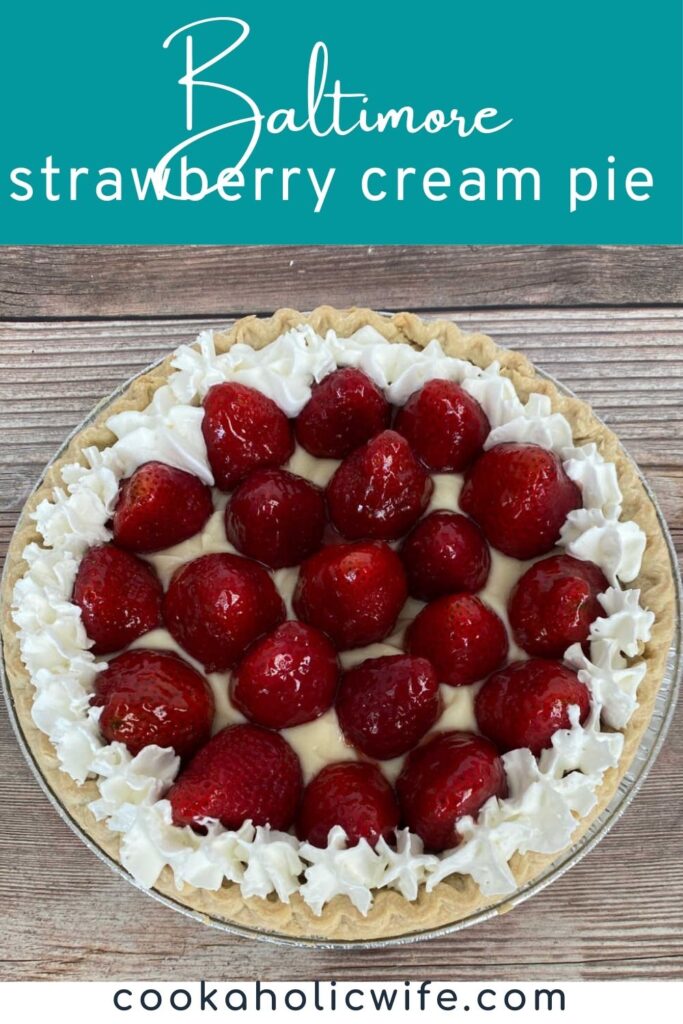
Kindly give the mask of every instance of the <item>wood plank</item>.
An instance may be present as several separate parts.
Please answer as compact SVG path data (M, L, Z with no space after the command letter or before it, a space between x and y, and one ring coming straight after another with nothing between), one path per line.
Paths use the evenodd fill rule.
M0 717L0 897L4 910L0 936L0 978L139 979L351 979L355 977L390 979L480 980L492 976L513 981L594 978L683 978L683 861L683 818L676 798L683 784L683 713L679 713L654 770L633 805L597 849L551 887L511 914L449 937L415 945L367 952L297 952L229 936L199 925L150 900L108 870L73 835L46 801L21 756L3 708ZM501 343L524 350L537 363L586 397L622 436L648 474L683 553L683 446L680 429L683 383L683 318L679 309L650 310L486 310L452 315L463 327L488 330ZM0 546L4 549L23 499L54 449L94 403L116 385L183 340L191 340L207 320L185 321L42 323L0 324Z
M341 306L354 304L386 309L672 304L683 303L683 250L670 247L541 247L357 247L219 247L201 246L133 247L79 247L7 247L0 249L0 317L11 319L142 316L235 315L245 312L270 311L285 304L306 310L323 303Z

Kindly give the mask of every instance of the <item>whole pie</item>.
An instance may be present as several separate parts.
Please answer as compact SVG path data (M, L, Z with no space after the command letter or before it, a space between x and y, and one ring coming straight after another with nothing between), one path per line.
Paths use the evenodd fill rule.
M639 475L614 436L581 401L565 396L522 357L446 322L323 307L308 316L284 309L268 320L245 318L227 333L207 332L137 379L70 442L25 509L9 550L3 623L6 668L20 727L46 782L74 823L137 881L206 916L260 932L320 940L372 940L437 929L497 903L542 873L608 804L649 723L673 631L674 590L665 538Z

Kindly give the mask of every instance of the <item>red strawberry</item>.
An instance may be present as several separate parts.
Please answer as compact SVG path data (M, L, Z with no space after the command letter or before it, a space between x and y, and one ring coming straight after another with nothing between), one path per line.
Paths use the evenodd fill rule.
M407 441L394 431L386 430L348 456L337 469L329 483L326 492L331 519L341 534L352 539L364 537L387 540L398 538L410 528L426 508L433 489L433 482L417 460Z
M326 522L325 500L321 489L301 477L280 469L261 469L251 474L234 492L225 511L226 534L230 542L244 554L265 563L272 568L296 565L319 548Z
M608 589L608 583L601 570L594 563L580 560L568 555L550 556L536 563L524 573L511 594L508 607L510 624L516 641L523 650L536 657L561 658L569 646L575 643L583 643L588 639L590 624L604 612L596 596Z
M81 617L88 637L95 642L91 650L98 655L120 650L145 633L161 625L162 587L152 566L112 544L91 547L83 557L75 579L72 600L81 610Z
M288 460L294 450L294 440L287 417L272 400L253 388L234 382L228 382L212 386L204 399L204 414L202 430L210 463L217 487L224 491L230 490L256 468L279 466Z
M426 847L436 852L456 846L460 839L455 827L458 820L467 815L476 816L483 805L491 796L506 796L506 780L502 762L493 745L483 738L464 732L448 732L439 734L411 752L397 781L397 789L403 817L409 828L423 839Z
M390 407L381 391L367 375L358 369L348 367L335 370L313 387L311 398L298 416L295 424L297 440L309 453L320 458L341 459L387 426L390 418Z
M451 381L435 379L427 382L420 390L414 393L400 411L396 420L396 430L407 439L418 456L429 469L439 472L452 471L461 472L480 454L491 426L480 404L457 384Z
M507 555L521 559L528 559L548 552L555 544L569 512L582 504L581 492L566 474L558 457L553 453L533 444L504 443L493 447L479 458L471 468L460 496L460 507L478 523L491 544Z
M427 660L406 655L395 655L366 660L346 673L343 677L336 703L337 718L346 740L367 756L381 760L397 757L414 747L436 721L441 709L438 680L435 671Z
M440 598L425 607L409 626L406 635L406 649L413 655L431 660L440 682L455 686L471 684L485 677L504 662L508 651L508 638L504 624L492 609L477 597L469 594L455 594Z
M374 846L380 837L389 838L399 823L399 810L393 788L374 764L360 762L342 762L325 766L305 789L296 824L296 831L299 838L319 847L326 847L329 830L339 824L346 833L349 846L355 845L362 838Z
M167 794L172 808L174 824L202 827L204 818L219 820L225 828L236 830L248 819L256 826L268 825L277 830L286 830L292 824L300 798L302 783L301 769L297 755L281 735L251 724L228 726L216 734L194 757Z
M296 621L287 621L253 646L237 668L233 681L232 702L245 716L261 725L276 729L291 727L317 718L331 706L337 685L339 668L336 652L326 637L315 628Z
M557 730L571 726L568 711L569 705L579 705L581 722L586 719L590 709L589 690L578 679L576 673L558 661L531 659L512 663L489 678L479 692L474 706L480 731L495 743L502 752L519 748L528 748L536 755L550 745L552 736Z
M225 671L233 667L251 643L285 619L285 606L268 572L255 562L232 554L217 553L202 556L182 566L174 573L164 600L164 620L172 636L190 655L202 663L207 671Z
M298 617L328 634L339 649L363 646L379 641L391 632L407 596L406 579L400 559L385 543L332 544L323 548L301 565L293 600L294 610Z
M428 601L443 595L460 591L475 592L484 587L490 571L491 559L489 548L479 528L473 521L462 515L447 511L436 511L421 520L403 542L400 553L406 571L410 595L416 598Z
M210 738L214 712L213 692L205 678L175 653L144 649L138 649L125 652L112 660L105 671L98 675L92 704L103 708L98 725L107 742L121 741L134 756L143 748L153 744L163 747L172 747L180 757L190 756Z
M194 475L153 460L142 465L128 478L122 481L113 517L113 533L115 542L122 547L138 553L155 552L178 544L199 532L213 512L211 490Z

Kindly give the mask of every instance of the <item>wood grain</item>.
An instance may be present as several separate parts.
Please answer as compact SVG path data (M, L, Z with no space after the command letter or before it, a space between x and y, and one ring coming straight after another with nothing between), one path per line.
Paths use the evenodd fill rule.
M209 316L271 311L284 305L306 310L323 303L340 306L355 304L388 310L442 308L673 304L683 302L683 251L665 247L398 247L173 247L7 247L0 250L0 318L17 319L128 316Z
M446 938L388 950L299 952L228 936L197 924L157 904L114 875L77 840L46 801L21 756L3 709L0 719L0 897L3 906L0 939L0 978L139 979L245 979L384 978L559 980L587 978L683 978L683 805L678 797L683 783L683 714L679 713L657 764L633 805L596 850L554 885L511 914ZM657 493L681 554L683 547L683 318L677 309L584 309L462 311L453 317L464 327L489 331L500 343L520 349L594 405L636 456ZM62 439L102 395L183 340L191 340L207 318L185 321L157 319L144 322L0 323L0 540L3 552L25 495Z

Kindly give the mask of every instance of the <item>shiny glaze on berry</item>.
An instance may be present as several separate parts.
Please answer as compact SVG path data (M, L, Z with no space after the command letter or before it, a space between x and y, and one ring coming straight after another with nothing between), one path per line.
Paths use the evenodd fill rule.
M506 796L506 778L502 762L494 746L484 738L468 733L456 731L438 734L411 752L397 781L397 789L404 823L422 838L427 848L436 852L456 846L460 840L456 827L458 820L467 814L476 817L483 804L492 796Z
M250 474L233 493L225 511L225 523L228 540L243 554L274 568L296 565L320 547L326 522L325 496L320 488L301 477L281 469L261 469Z
M427 507L433 488L433 481L417 459L405 438L394 431L386 430L349 455L336 470L327 487L326 494L331 521L342 535L350 539L368 538L386 540L398 539L413 525Z
M212 690L204 677L175 653L148 649L128 650L110 661L105 671L97 675L92 705L103 709L98 723L101 733L108 742L122 742L134 756L146 746L172 747L179 756L184 758L192 754L210 738L215 708Z
M399 823L399 810L395 794L391 786L374 764L363 762L342 762L325 766L305 789L296 823L296 833L299 838L319 847L326 847L329 830L338 824L346 833L349 845L356 845L361 838L374 846L381 836L388 840Z
M340 726L346 740L368 757L379 760L391 759L407 752L421 739L435 723L441 711L441 701L436 673L428 660L407 655L396 655L367 659L344 674L336 701L336 711Z
M157 461L146 462L121 483L113 518L113 535L116 543L127 550L139 553L156 552L179 544L200 532L213 512L211 489L194 475Z
M575 643L583 644L587 641L591 623L605 613L597 597L605 592L610 584L596 564L564 554L543 559L531 566L518 581L510 596L508 604L509 621L517 644L530 655L546 658L562 658L568 647Z
M491 557L488 545L480 529L471 519L457 513L439 510L429 514L417 524L401 545L399 552L405 568L411 596L421 600L429 601L444 595L459 592L477 592L485 586L491 568Z
M251 724L229 726L217 733L195 756L179 776L165 798L170 801L174 824L192 826L202 831L202 818L217 819L226 829L237 830L248 819L256 826L269 826L273 829L286 830L292 825L300 799L302 787L301 768L296 754L281 735Z
M412 655L427 658L433 665L441 682L454 686L468 685L482 679L504 663L508 650L508 639L505 626L497 614L479 598L469 594L455 594L440 598L425 607L410 624L406 633L406 648Z
M553 453L533 444L503 443L495 446L481 455L469 470L460 497L460 508L479 524L490 544L507 555L524 560L547 553L558 541L561 529L570 511L582 506L581 490L567 477L560 459Z
M308 722L320 716L332 705L339 677L339 665L336 651L325 635L313 627L300 622L288 621L253 645L239 664L234 674L231 694L232 702L247 718L266 727L282 729Z
M435 379L424 384L422 388L413 394L396 418L395 429L408 440L416 454L429 469L436 472L463 472L481 452L490 430L489 421L480 404L455 382Z
M204 555L180 567L174 573L164 599L163 612L167 628L179 645L211 672L228 670L238 662L250 644L282 622L286 614L285 606L268 572L257 563L237 555L218 553Z
M202 423L202 433L206 444L208 457L217 487L224 491L230 491L254 469L280 466L290 458L294 449L293 434L287 417L271 399L255 389L236 382L218 383L210 388L203 402L204 412Z
M153 567L146 562L112 544L92 546L82 558L75 578L72 600L81 610L81 618L88 637L94 641L92 652L97 655L118 651L149 631L158 627L161 623L162 587Z
M295 426L297 440L307 452L319 458L342 459L356 448L387 427L390 419L391 409L382 392L366 374L356 368L347 367L331 372L313 387L311 397L297 418Z
M326 633L340 650L367 645L382 640L393 630L407 596L406 578L400 559L389 546L380 542L329 544L302 564L293 597L294 610L298 617Z

